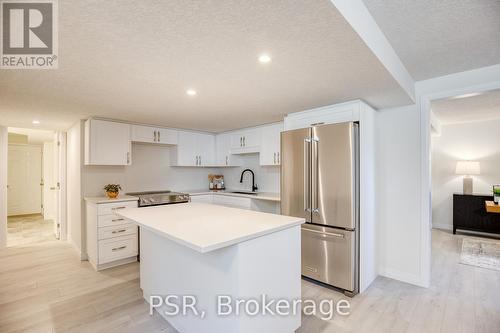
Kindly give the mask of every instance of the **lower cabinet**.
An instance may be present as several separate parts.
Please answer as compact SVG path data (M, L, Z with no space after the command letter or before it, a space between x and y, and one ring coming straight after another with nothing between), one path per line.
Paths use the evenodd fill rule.
M138 250L138 227L115 214L119 210L127 208L134 208L138 206L137 201L117 201L103 203L87 201L86 206L87 253L88 259L92 266L97 270L108 268L135 261L137 260Z
M190 198L191 202L196 202L212 204L230 207L250 210L263 212L275 214L280 214L280 207L279 202L266 200L254 199L244 197L236 196L224 195L213 193L215 194L207 194L191 195Z

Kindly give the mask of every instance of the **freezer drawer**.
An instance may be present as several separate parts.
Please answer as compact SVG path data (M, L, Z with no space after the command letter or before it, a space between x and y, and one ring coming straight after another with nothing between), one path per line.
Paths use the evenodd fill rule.
M302 227L302 275L348 291L355 291L357 284L356 270L355 231L349 231L327 227L317 226L305 223Z

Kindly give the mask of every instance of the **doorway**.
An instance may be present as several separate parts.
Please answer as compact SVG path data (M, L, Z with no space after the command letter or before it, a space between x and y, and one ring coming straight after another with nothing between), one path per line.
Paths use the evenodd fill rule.
M8 128L7 179L7 246L16 246L47 241L52 241L60 238L58 211L58 196L59 186L58 182L59 164L57 133L50 131L16 128Z

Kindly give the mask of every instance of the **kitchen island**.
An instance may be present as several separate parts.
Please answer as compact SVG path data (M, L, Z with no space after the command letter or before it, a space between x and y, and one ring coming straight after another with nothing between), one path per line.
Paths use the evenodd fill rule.
M175 296L168 301L178 304L183 296L195 296L197 313L190 311L184 314L169 315L174 308L164 305L155 309L180 332L293 332L300 326L301 318L300 305L295 313L291 307L287 316L262 312L262 299L278 301L282 299L292 304L292 300L301 300L301 260L300 227L304 219L200 203L185 203L181 204L126 209L117 213L122 217L140 225L140 271L141 287L146 301L151 302L151 296ZM218 315L218 311L226 314L230 309L226 302L231 299L232 314ZM255 315L255 302L249 300L256 300L261 311ZM239 299L249 304L245 312L245 303L235 304ZM217 296L224 296L224 307Z

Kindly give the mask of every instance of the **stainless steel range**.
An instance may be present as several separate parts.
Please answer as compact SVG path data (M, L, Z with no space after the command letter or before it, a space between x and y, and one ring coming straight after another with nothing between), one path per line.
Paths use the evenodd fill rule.
M139 197L138 207L144 207L162 205L180 203L184 203L189 202L190 199L189 194L182 193L166 190L164 191L159 191L137 192L127 193L127 195Z

